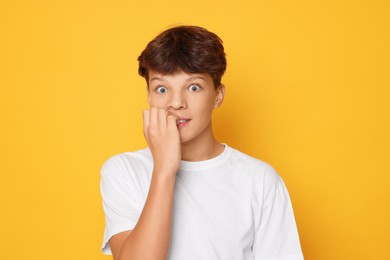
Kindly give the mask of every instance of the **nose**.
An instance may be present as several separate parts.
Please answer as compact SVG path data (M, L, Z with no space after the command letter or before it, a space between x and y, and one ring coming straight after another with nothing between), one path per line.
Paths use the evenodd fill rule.
M187 105L186 102L185 98L184 93L178 92L174 93L172 93L169 100L167 105L168 109L170 109L177 110L186 108Z

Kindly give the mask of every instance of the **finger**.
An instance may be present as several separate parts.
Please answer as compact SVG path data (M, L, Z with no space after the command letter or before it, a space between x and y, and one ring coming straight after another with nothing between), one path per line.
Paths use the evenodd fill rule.
M165 109L159 109L158 112L158 120L159 128L162 129L166 129L167 127L167 113Z
M158 112L156 107L151 107L150 110L150 116L149 127L155 130L158 126Z
M175 125L178 125L179 119L179 117L174 114L170 111L168 109L167 113L167 117L169 116L169 115L173 116L173 117L175 120ZM167 119L167 123L168 122L168 118Z
M177 124L178 117L172 114L169 114L167 117L167 127L170 129L178 129Z
M150 111L148 109L144 109L146 110L143 110L143 121L144 131L144 135L147 141L149 142L148 134L149 124Z

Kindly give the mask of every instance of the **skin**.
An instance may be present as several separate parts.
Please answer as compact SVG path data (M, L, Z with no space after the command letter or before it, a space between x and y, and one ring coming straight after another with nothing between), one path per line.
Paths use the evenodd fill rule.
M223 101L225 92L225 87L222 83L216 90L210 75L206 73L189 74L181 71L171 75L166 75L153 71L149 71L148 101L151 108L144 111L144 125L148 125L148 114L150 123L149 127L154 125L149 116L157 113L160 120L165 117L169 119L168 115L172 115L176 118L181 117L192 119L187 125L178 129L180 140L180 152L181 156L175 156L174 160L168 162L177 166L181 160L192 161L197 161L206 160L215 157L223 151L223 145L217 142L213 135L212 128L212 112L221 105ZM178 140L173 137L170 141L171 145L161 147L155 149L155 143L166 142L163 136L151 138L146 134L149 146L151 146L152 153L156 153L154 159L158 161L168 153L178 155ZM171 132L176 132L174 128ZM153 108L157 108L158 112Z
M154 260L167 259L169 252L172 218L173 197L176 174L179 168L180 160L193 161L209 160L223 152L224 146L217 142L213 135L212 128L212 112L222 104L225 92L225 86L221 85L216 90L210 75L204 73L190 74L180 71L170 75L163 75L154 71L149 71L149 79L147 92L150 109L143 110L144 135L153 156L154 165L150 187L146 202L137 224L134 229L116 234L109 241L113 256L115 260L130 259ZM178 124L178 118L186 118L191 120L184 125Z

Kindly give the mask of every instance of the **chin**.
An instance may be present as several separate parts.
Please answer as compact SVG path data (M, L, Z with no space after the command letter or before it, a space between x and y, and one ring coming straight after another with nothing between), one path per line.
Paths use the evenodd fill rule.
M183 144L187 143L195 139L194 137L188 136L184 136L180 135L180 143Z
M180 143L182 144L204 140L205 136L206 138L208 134L208 130L207 125L203 130L197 129L201 131L192 131L191 130L192 129L186 129L186 131L181 132L179 129L180 139ZM208 126L210 126L209 124ZM184 128L183 129L184 131Z
M192 139L188 139L180 137L180 143L183 144L184 144L191 140Z

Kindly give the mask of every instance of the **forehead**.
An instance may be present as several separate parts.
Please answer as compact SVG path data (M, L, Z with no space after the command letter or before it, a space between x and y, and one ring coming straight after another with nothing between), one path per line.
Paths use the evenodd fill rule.
M150 70L149 73L149 81L150 83L157 82L171 82L175 81L182 82L186 82L191 81L196 79L201 80L205 82L212 80L210 75L206 73L188 73L181 71L176 72L171 74L164 74L154 71Z

